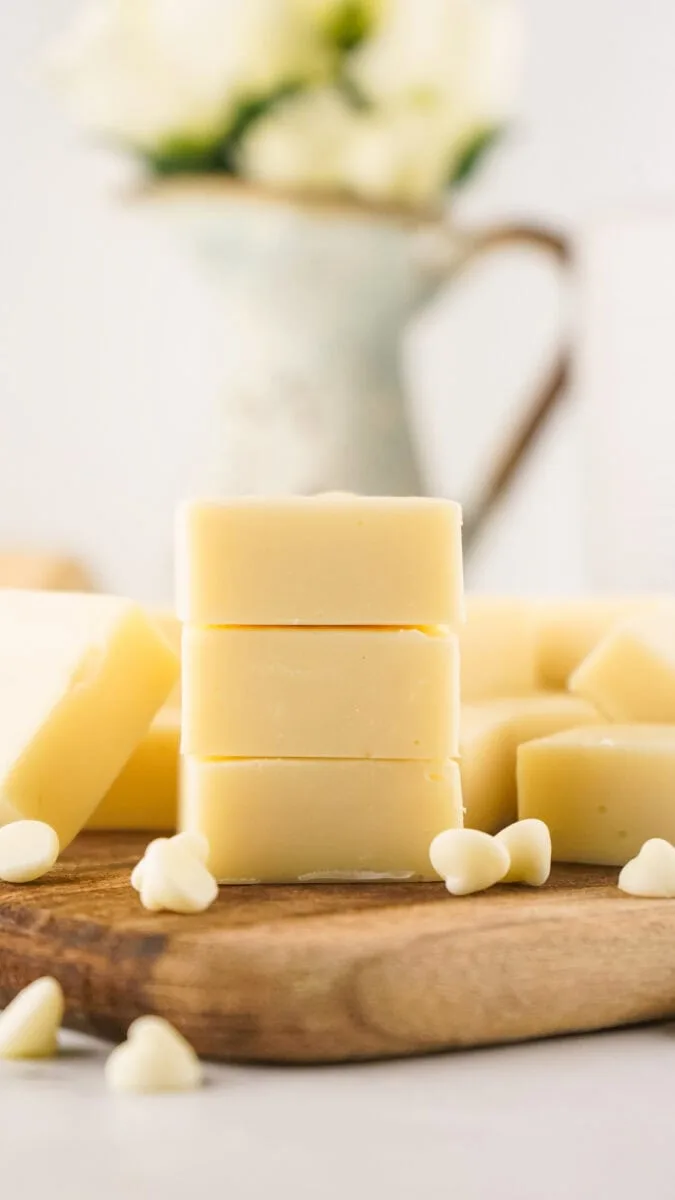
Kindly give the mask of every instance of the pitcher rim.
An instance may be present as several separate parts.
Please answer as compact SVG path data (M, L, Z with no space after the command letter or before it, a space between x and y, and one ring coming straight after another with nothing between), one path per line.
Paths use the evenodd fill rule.
M266 187L261 185L225 176L213 176L206 174L191 174L181 177L161 178L143 182L131 190L129 198L140 202L157 200L176 201L186 198L205 196L251 200L257 203L291 207L315 214L325 213L355 219L387 220L393 224L413 228L437 223L443 216L443 204L415 208L401 204L384 202L366 202L333 192L326 193Z

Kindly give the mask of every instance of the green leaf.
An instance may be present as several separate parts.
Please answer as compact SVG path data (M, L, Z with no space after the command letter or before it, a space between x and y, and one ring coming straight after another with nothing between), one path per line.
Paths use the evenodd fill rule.
M179 138L166 143L159 149L148 156L149 167L159 176L167 176L181 174L202 174L223 171L220 143L201 145Z
M238 148L243 138L252 125L278 105L301 90L301 85L295 82L282 85L266 95L247 99L240 104L228 131L220 146L222 169L236 174L236 157Z
M368 11L368 6L361 0L345 0L336 10L326 28L326 34L332 44L343 53L348 53L361 43L370 31L371 17Z
M487 127L477 131L466 144L453 165L449 180L450 186L455 187L461 186L470 178L485 155L497 142L503 135L504 131L502 127Z
M236 155L240 142L251 125L288 97L300 90L300 84L287 83L264 96L254 97L243 100L238 107L226 131L209 143L201 143L179 138L170 141L148 156L149 167L157 174L163 176L191 173L214 173L237 174Z

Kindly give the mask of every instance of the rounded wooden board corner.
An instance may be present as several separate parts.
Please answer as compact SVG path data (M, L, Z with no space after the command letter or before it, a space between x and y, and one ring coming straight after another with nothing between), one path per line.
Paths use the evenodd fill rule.
M197 917L145 913L128 878L148 839L141 834L82 834L49 875L32 885L0 885L0 998L3 1002L40 974L54 974L65 988L68 1025L117 1040L136 1016L152 1012L166 1017L184 1033L202 1056L226 1060L284 1062L331 1062L407 1055L554 1035L673 1017L675 1008L675 903L628 898L615 889L617 871L583 867L555 868L550 884L542 889L503 887L464 899L450 898L441 884L388 884L225 887L210 911Z

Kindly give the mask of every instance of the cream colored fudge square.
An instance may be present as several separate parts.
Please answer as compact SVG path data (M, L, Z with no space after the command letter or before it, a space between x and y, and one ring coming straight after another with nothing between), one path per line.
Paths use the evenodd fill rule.
M166 831L175 829L177 822L179 755L181 724L180 710L165 706L159 713L87 823L87 828L112 830L116 829Z
M609 720L626 722L675 723L675 606L669 606L615 626L598 644L570 678L570 691L591 700Z
M395 626L456 625L463 619L461 507L447 500L329 494L307 497L251 498L187 502L177 517L177 578L178 612L182 620L203 625L263 625Z
M636 595L628 597L573 597L539 602L538 665L541 686L553 688L565 688L572 673L605 635L619 622L661 606L668 597Z
M209 844L208 868L222 882L311 882L325 880L436 879L429 857L429 844L441 830L462 825L461 790L457 763L283 759L208 761L187 757L182 763L181 829L205 835Z
M601 725L571 730L544 739L529 741L518 749L518 818L538 817L550 827L554 860L560 861L621 866L637 854L645 841L656 837L675 842L675 726L646 725Z
M178 768L181 728L181 687L179 678L145 735L141 740L87 823L89 829L168 831L175 829L177 821L178 789ZM154 610L149 614L180 661L182 625L168 610Z
M588 702L565 693L540 692L532 695L497 699L461 706L460 765L465 812L465 825L489 833L494 833L516 820L517 806L516 777L516 759L518 746L528 740L545 736L572 727L601 722L597 710Z
M183 752L204 757L252 757L439 759L455 756L458 746L459 700L459 656L456 636L445 631L275 628L205 629L186 626L183 637Z
M128 601L111 596L0 590L0 823L23 818L43 821L54 828L63 849L85 823L143 737L176 680L179 666L175 655L142 608Z
M515 755L508 723L502 711L495 713L492 701L481 704L463 704L461 710L459 763L461 775L465 826L492 834L513 821L516 804L515 773Z
M152 611L151 615L180 661L181 650L182 624L171 611L164 609ZM181 688L179 677L165 704L172 708L179 708L181 703Z
M538 632L536 601L511 597L468 595L466 599L466 622L460 630L461 672L461 695L463 701L473 701L531 693L538 690L537 644Z

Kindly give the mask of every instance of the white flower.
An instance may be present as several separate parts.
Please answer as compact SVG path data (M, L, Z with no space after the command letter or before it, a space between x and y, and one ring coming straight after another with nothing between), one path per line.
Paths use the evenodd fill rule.
M55 56L57 72L74 115L90 129L140 150L156 168L203 163L232 170L231 145L226 163L222 148L233 127L239 138L237 169L246 176L277 187L343 192L373 200L420 205L438 199L457 167L471 160L470 148L505 121L512 107L518 36L513 0L92 0ZM277 94L296 85L301 89L285 100ZM242 111L249 113L249 125L237 123Z
M442 106L455 130L463 123L465 131L503 123L512 112L520 57L520 24L514 0L387 0L375 34L355 52L351 73L366 95L375 102L387 104L422 105L429 103Z
M285 101L253 125L243 140L239 157L239 166L244 176L276 188L321 191L335 190L341 187L344 151L355 120L355 114L338 92L326 88L300 94Z
M337 192L374 202L392 202L414 207L426 205L438 199L447 185L456 150L447 120L432 109L355 110L337 90L323 89L302 93L282 103L253 125L243 140L238 164L242 174L268 186L287 190Z
M390 202L412 207L425 206L439 199L448 183L454 158L446 125L434 112L399 111L366 113L356 123L343 149L341 179L343 187L353 194L372 202Z
M88 128L152 152L179 140L207 144L224 132L240 104L292 83L319 79L329 67L318 32L298 11L294 0L99 0L85 9L71 33L55 51L55 70L76 117Z

